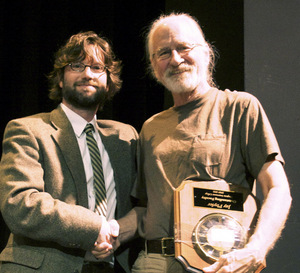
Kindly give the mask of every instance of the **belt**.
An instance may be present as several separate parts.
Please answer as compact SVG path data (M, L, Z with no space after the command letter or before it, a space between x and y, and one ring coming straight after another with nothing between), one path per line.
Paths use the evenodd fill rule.
M146 240L145 244L147 253L152 253L161 254L164 256L173 256L175 255L174 238L172 237L164 237L164 238L153 240Z
M93 262L85 261L82 268L82 273L95 273L114 272L112 265L106 262Z

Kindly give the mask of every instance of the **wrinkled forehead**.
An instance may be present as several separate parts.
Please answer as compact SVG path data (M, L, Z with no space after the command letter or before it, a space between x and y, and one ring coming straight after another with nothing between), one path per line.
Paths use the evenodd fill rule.
M206 43L202 33L197 25L191 19L185 18L167 18L161 21L158 25L154 27L149 37L149 50L150 56L159 48L166 47L170 47L175 45L184 43L193 44L197 43L204 44Z

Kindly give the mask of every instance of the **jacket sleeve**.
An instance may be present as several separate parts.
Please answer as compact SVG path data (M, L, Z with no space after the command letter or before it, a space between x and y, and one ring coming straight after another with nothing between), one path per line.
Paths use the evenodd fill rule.
M42 136L36 137L32 124L25 123L23 119L10 122L7 126L4 134L3 147L3 152L0 165L0 207L3 217L11 232L17 235L40 241L46 241L57 243L65 247L88 249L92 247L97 238L101 226L102 218L86 208L77 204L74 182L65 178L61 171L60 163L49 162L45 163L46 145L42 145ZM52 182L48 185L46 182L45 165L47 165L47 173L49 173L49 168L52 168L52 175L47 174L47 182ZM55 187L56 182L62 185L66 188ZM49 149L53 148L55 144L51 144ZM39 131L45 132L42 127ZM56 153L60 153L58 147ZM62 199L62 191L64 191L64 195ZM68 187L72 189L68 192Z

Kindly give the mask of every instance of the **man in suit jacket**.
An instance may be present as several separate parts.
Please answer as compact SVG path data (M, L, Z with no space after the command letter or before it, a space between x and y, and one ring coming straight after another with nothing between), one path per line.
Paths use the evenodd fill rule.
M136 177L136 166L135 162L137 134L132 126L113 121L96 120L96 113L106 100L112 97L121 88L120 71L120 62L116 60L108 43L93 32L74 34L57 53L53 72L48 76L51 84L50 98L60 102L58 108L49 113L43 113L15 120L8 123L4 134L2 159L0 165L0 201L3 217L11 232L7 246L0 255L0 272L48 272L71 272L130 272L129 239L135 236L136 227L133 220L141 216L142 211L134 210L128 213L132 207L130 193ZM97 142L102 163L107 203L107 212L105 217L94 212L96 205L93 170L84 128L89 122L95 129L93 135Z

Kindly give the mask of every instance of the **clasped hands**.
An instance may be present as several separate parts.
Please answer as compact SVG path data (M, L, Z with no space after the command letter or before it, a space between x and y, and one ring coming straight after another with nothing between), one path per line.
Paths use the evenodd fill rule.
M117 238L119 234L119 225L116 220L113 220L107 221L103 219L101 228L97 239L91 251L92 254L98 259L104 259L108 257L118 248L120 244L118 238Z

